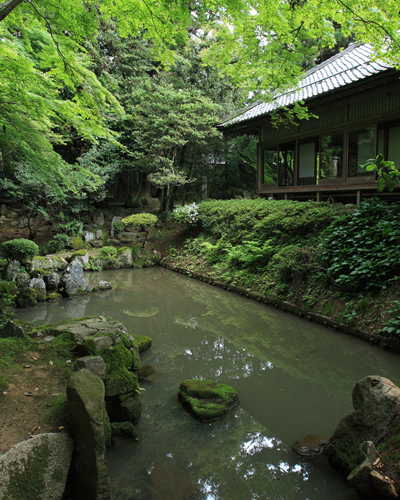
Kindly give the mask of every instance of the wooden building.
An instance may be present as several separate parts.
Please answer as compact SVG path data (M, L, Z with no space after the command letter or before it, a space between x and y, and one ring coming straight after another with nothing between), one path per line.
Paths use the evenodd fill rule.
M347 202L358 202L364 197L377 195L376 177L362 167L369 159L374 158L380 153L400 167L400 73L388 65L371 59L371 48L367 45L352 44L348 48L307 72L295 91L279 94L272 102L259 103L220 125L224 132L255 134L259 136L256 192L261 196L291 199L314 199L324 201L330 199ZM301 121L298 125L281 126L275 129L271 123L271 113L283 107L289 107L301 99L311 112L319 117ZM398 190L385 196L398 197Z

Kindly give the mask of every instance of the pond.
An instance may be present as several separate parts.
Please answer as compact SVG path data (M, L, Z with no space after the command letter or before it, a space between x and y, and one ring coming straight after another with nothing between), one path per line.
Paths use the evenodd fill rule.
M108 449L108 461L114 498L120 500L241 500L245 499L300 500L350 500L355 498L345 479L329 466L323 457L311 460L302 458L291 449L295 441L308 435L330 436L343 415L352 409L351 393L355 383L367 375L382 375L400 385L400 365L398 356L336 331L162 268L157 267L140 270L108 271L86 275L95 284L102 278L112 283L112 290L60 302L41 304L34 308L18 311L18 318L38 324L53 323L76 317L102 315L121 321L131 332L151 336L153 347L142 355L142 364L149 364L157 371L153 379L142 383L143 414L137 428L140 440L135 442L119 441ZM189 378L205 378L232 385L239 393L240 403L221 420L209 423L197 423L183 410L177 400L179 384Z

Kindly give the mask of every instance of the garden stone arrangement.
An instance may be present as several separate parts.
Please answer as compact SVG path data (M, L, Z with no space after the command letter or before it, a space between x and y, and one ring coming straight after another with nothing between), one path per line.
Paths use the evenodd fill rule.
M100 282L94 288L90 287L84 276L84 271L95 271L111 269L138 268L151 266L160 261L161 255L156 251L145 250L145 244L148 237L150 228L159 221L155 215L148 213L133 214L127 217L113 217L110 228L111 240L107 239L109 233L105 231L104 226L97 226L96 223L104 223L104 214L98 213L94 216L93 231L81 231L79 236L71 237L59 232L42 250L63 251L62 254L51 254L39 256L39 247L33 241L21 238L8 241L1 245L0 252L3 258L0 262L0 272L3 278L0 282L0 300L5 301L7 297L19 307L28 307L47 300L56 300L62 297L70 298L94 291L110 289L111 285L106 282ZM72 253L67 253L66 248L72 249Z
M67 398L70 430L73 440L74 451L71 463L72 443L68 436L42 438L37 446L20 443L5 454L0 456L0 487L0 499L19 498L34 498L32 491L44 498L60 499L64 491L69 469L69 478L66 487L67 497L79 500L109 500L111 496L105 454L106 447L113 438L137 439L135 427L140 418L142 409L138 380L140 365L139 352L151 347L152 342L149 337L129 334L123 323L99 317L77 319L37 328L32 332L33 325L29 325L30 334L40 338L46 337L49 341L60 336L73 342L73 352L76 358L74 371L67 382ZM54 473L54 463L59 462L65 464L58 474ZM54 497L44 495L53 485L57 492ZM34 486L24 479L37 476ZM14 477L17 472L20 479L17 484ZM6 472L15 469L15 474ZM20 330L29 326L24 324ZM43 464L38 468L37 463Z

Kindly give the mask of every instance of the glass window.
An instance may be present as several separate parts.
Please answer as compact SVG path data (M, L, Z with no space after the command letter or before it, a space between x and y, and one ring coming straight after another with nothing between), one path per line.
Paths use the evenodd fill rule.
M343 175L343 134L336 134L334 135L329 135L321 137L320 158L320 179L325 179L341 178Z
M348 173L349 177L353 177L367 175L371 175L371 173L361 166L366 164L367 161L376 157L375 151L376 145L376 136L375 127L369 127L354 131L349 132L349 166Z
M395 126L397 127L392 127L388 129L388 151L387 160L394 162L397 169L400 169L400 126Z
M299 145L299 185L306 185L315 184L315 174L316 152L316 145L315 141L308 143Z
M293 142L288 144L282 145L279 146L279 165L278 186L290 186L294 185L294 176L295 154L295 146Z
M272 148L268 149L264 149L264 154L263 175L262 182L264 184L276 184L278 176L278 157L277 148Z

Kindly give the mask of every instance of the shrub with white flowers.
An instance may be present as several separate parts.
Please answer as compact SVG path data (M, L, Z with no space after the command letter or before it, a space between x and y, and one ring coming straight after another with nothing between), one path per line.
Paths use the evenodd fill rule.
M188 205L181 206L174 209L172 215L174 219L178 224L183 224L196 225L199 221L199 214L200 212L199 207L195 202Z

